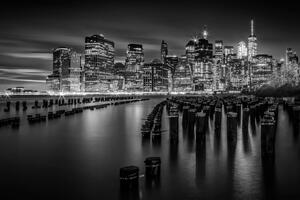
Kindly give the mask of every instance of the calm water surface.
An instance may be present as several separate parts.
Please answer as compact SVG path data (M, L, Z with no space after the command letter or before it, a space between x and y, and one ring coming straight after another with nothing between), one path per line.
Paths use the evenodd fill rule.
M139 199L282 199L300 199L300 147L298 137L293 132L288 116L280 106L276 140L276 150L275 165L263 166L260 155L260 125L256 123L256 131L252 131L249 124L249 135L243 136L240 126L238 130L238 141L235 153L231 154L227 153L226 120L223 112L221 138L214 137L214 121L210 121L206 139L206 148L198 148L194 138L189 138L180 125L179 140L178 146L170 144L168 131L164 132L160 144L153 145L151 140L143 140L140 134L142 119L146 117L157 103L164 99L155 98L148 101L109 107L93 111L87 110L80 114L39 124L29 125L24 117L20 127L16 130L6 127L0 129L0 169L1 195L10 195L10 199L21 196L31 199L120 199L119 190L119 168L128 165L137 165L140 169L140 174L144 173L144 161L147 156L160 156L162 160L161 178L159 183L149 186L144 183L144 178L140 177ZM168 130L168 118L164 110L163 121L163 130ZM1 118L7 115L16 115L13 111L9 114L4 114L1 106ZM26 113L20 111L19 115L26 117Z

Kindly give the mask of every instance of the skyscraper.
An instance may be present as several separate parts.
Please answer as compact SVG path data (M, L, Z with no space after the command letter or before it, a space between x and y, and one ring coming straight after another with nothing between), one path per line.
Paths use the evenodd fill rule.
M253 61L251 67L251 88L255 90L260 88L262 86L270 81L273 71L273 60L272 56L263 54L261 54L253 57Z
M105 39L103 35L93 35L85 38L85 63L84 67L85 89L87 91L100 91L104 88L102 83L106 76L110 74L111 69L113 68L114 62L114 42L109 40Z
M70 54L70 65L63 70L62 77L62 89L63 91L72 92L77 92L81 91L82 72L81 59L82 59L81 54L79 54L74 51L73 50Z
M254 20L251 20L251 34L248 38L248 60L250 61L254 60L252 58L257 55L257 38L254 32Z
M174 55L167 55L165 58L165 64L169 66L173 73L175 71L179 63L179 59L178 56Z
M202 38L198 37L193 39L194 40L190 40L186 46L186 51L187 61L189 65L191 70L194 90L209 90L211 89L212 81L212 76L213 72L212 69L213 49L213 45L207 40L208 36L207 30L205 25L203 32L202 30Z
M224 46L224 51L225 59L228 55L233 54L234 54L234 47L232 46Z
M216 40L215 43L215 50L214 48L215 52L215 55L216 59L220 60L221 62L223 59L224 54L224 50L223 41L221 40Z
M293 51L292 48L287 48L286 53L286 66L288 66L292 64L298 64L298 55L297 57L296 52Z
M242 59L247 58L247 55L248 51L246 45L247 44L243 41L242 41L238 43L237 50L237 57L238 59Z
M169 75L171 70L169 66L165 64L161 63L162 62L158 59L154 59L153 61L149 63L145 63L143 67L143 76L142 74L143 82L143 90L146 91L168 91L170 86L169 81Z
M63 47L59 47L53 50L53 73L47 77L46 82L48 92L49 91L53 91L57 92L62 90L62 77L64 77L68 72L69 66L70 68L71 56L71 49L69 48Z
M53 50L53 75L64 76L67 72L68 74L68 69L70 65L71 59L71 49L69 48L64 47L60 47Z
M300 76L299 61L298 57L295 51L294 52L292 48L287 48L286 53L286 58L285 67L283 71L284 71L285 76L285 80L294 85L298 85L300 81Z
M53 74L52 74L48 76L46 81L47 85L49 91L53 91L74 92L79 92L81 87L82 70L81 65L81 55L73 51L69 48L64 47L60 47L53 50Z
M161 62L164 63L165 63L165 58L168 54L168 47L167 43L163 40L162 39L161 48Z
M180 92L191 91L192 82L191 77L191 72L189 66L188 64L187 66L187 59L186 55L182 55L184 56L179 57L179 62L177 67L173 75L173 91Z
M141 68L144 63L144 57L143 46L140 44L129 44L127 49L126 54L127 54L125 63L126 69L127 71L134 72L140 72L141 70Z

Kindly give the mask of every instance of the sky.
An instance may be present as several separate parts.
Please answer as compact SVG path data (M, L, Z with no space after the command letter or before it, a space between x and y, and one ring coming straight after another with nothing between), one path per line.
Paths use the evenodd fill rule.
M239 41L246 41L250 33L250 20L255 19L255 33L258 39L258 54L269 54L278 59L283 58L286 48L291 47L296 51L300 51L300 29L299 22L300 18L298 14L299 7L292 0L280 4L275 1L211 1L205 2L200 0L180 1L149 1L135 0L119 2L111 0L86 1L71 1L55 0L33 1L29 0L25 2L10 1L11 3L0 4L0 92L10 87L22 86L31 89L45 90L45 78L52 72L52 49L61 46L69 47L81 53L84 52L84 37L95 34L103 34L106 38L115 42L115 60L124 62L126 54L126 48L129 43L139 43L143 44L146 62L160 57L160 44L162 39L168 43L170 54L183 55L185 46L189 39L200 33L206 24L209 34L208 40L212 43L216 40L223 40L224 44L236 46Z

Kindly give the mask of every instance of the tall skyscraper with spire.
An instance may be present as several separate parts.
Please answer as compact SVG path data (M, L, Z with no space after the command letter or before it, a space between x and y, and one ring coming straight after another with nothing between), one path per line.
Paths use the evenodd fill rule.
M161 48L161 62L164 63L165 63L165 58L168 54L168 47L167 43L163 40L162 39Z
M252 18L251 23L251 34L248 38L248 60L250 61L254 60L252 58L257 55L257 38L254 32L254 21Z

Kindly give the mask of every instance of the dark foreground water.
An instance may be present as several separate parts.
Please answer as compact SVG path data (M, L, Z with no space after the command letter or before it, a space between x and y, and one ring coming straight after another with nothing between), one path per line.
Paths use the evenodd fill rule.
M119 168L128 165L137 165L140 169L140 174L144 173L144 159L148 156L160 156L162 160L161 177L159 184L145 185L143 176L140 178L139 199L275 199L300 199L300 148L299 141L293 132L288 116L280 106L276 140L276 150L275 165L262 166L260 152L260 127L258 123L255 131L249 130L248 137L244 137L239 127L238 132L238 144L234 155L227 154L226 123L224 115L222 121L222 132L219 140L215 137L212 120L210 123L210 130L206 138L206 149L197 150L195 140L184 134L180 125L179 141L178 145L170 145L168 130L163 134L161 144L154 145L149 141L142 140L140 131L142 120L161 99L154 99L147 101L108 107L104 109L91 111L87 110L80 114L39 124L30 125L24 119L19 129L15 130L8 127L0 129L0 196L9 195L6 199L26 197L30 199L119 199ZM163 121L163 131L168 129L168 119L164 110ZM4 115L2 106L1 119ZM20 115L26 115L20 111Z

